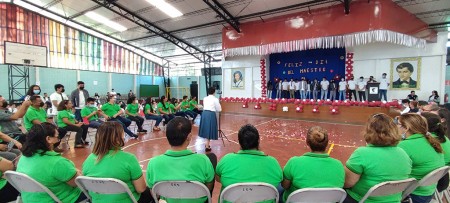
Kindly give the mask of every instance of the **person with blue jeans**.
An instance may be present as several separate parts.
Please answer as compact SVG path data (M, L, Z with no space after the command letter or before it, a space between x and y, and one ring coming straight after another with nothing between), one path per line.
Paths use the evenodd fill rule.
M116 99L113 95L108 98L108 102L103 105L101 109L106 115L107 117L106 116L107 121L114 121L118 122L123 126L125 133L131 137L138 138L138 135L135 134L128 129L128 126L132 125L131 124L131 120L128 119L120 116L124 114L124 110L117 104L116 103Z
M387 100L387 89L390 83L389 82L387 78L386 79L387 74L383 72L382 77L380 80L379 91L379 97L381 101L388 101ZM384 96L384 100L383 99Z
M163 118L162 117L156 113L156 111L153 107L153 101L151 97L149 97L146 99L146 103L144 109L145 118L148 120L154 120L156 121L154 126L153 129L155 131L160 131L159 125Z
M96 105L95 104L96 99L94 98L88 98L87 101L87 105L81 110L81 114L84 123L89 125L89 127L98 129L97 128L104 122L100 120L99 121L98 115L100 115L104 117L107 117L101 110L97 109Z
M342 77L340 82L339 83L339 100L342 101L346 99L346 95L345 95L347 84L344 78L345 77Z

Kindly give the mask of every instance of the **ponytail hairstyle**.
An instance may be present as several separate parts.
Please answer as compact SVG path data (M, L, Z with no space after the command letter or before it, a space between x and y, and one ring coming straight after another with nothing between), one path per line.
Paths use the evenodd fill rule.
M165 100L166 97L165 96L161 96L160 101L162 104L165 110L167 108L164 100Z
M146 106L148 104L150 107L150 111L153 112L154 111L153 108L152 104L153 105L152 103L153 101L151 97L149 97L145 100Z
M435 151L439 153L443 153L443 150L438 140L432 137L430 133L428 133L428 127L427 120L423 117L420 115L411 113L407 113L407 114L400 115L398 120L399 124L409 131L412 134L420 134L424 135L424 136L432 147L433 147Z
M313 152L324 152L328 144L328 135L326 130L321 127L317 126L313 126L315 127L312 127L308 130L307 135L306 142Z
M446 132L446 127L442 122L441 124L441 120L439 116L435 114L427 112L424 112L420 114L427 120L428 126L428 132L436 134L440 143L445 143L446 141L446 136L445 138Z

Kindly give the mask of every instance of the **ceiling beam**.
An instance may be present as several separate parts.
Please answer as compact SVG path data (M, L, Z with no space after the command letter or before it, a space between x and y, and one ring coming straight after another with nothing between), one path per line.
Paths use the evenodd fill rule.
M121 5L112 0L91 0L94 2L117 14L130 21L161 37L172 43L183 50L190 54L194 57L200 61L207 64L209 60L205 60L205 58L210 58L212 57L205 53L197 47L194 46L182 39L177 37L154 24L148 21L142 17L133 13L133 12ZM194 54L199 53L201 54Z
M203 0L211 9L215 11L218 15L219 16L229 24L236 32L240 33L240 24L238 20L231 15L226 8L225 8L216 0Z
M93 11L97 9L103 7L100 5L96 5L94 6L89 8L85 10L75 14L68 17L68 19L73 19L83 15L87 13L88 12Z
M203 35L194 37L186 38L182 38L185 40L191 40L196 39L213 36L218 36L223 34L221 33L215 33L211 34ZM169 43L171 42L161 42L159 43L149 44L145 44L139 45L142 47L147 47L160 45ZM221 41L221 38L220 39Z
M50 2L43 6L45 8L49 8L63 1L64 0L54 0Z

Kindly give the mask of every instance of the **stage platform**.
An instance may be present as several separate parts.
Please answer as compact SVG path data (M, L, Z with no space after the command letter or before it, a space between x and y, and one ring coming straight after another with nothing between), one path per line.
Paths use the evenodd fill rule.
M330 109L331 105L319 105L318 112L314 114L313 109L314 105L304 105L303 112L296 112L296 105L292 103L282 104L278 104L276 111L269 110L271 103L261 103L261 109L254 109L255 103L248 103L248 108L243 108L243 102L227 102L221 101L222 113L253 115L276 118L285 118L302 120L326 122L356 124L365 124L371 114L372 115L378 113L385 113L392 117L399 115L393 108L358 106L338 106L338 114L331 114ZM288 107L288 112L283 112L282 110L284 106Z

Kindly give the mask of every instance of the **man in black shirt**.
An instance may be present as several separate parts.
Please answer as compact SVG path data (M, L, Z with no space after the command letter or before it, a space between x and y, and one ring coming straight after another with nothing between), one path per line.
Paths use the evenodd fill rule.
M419 96L415 95L415 91L411 91L411 92L408 96L407 98L411 101L417 101L418 97Z

